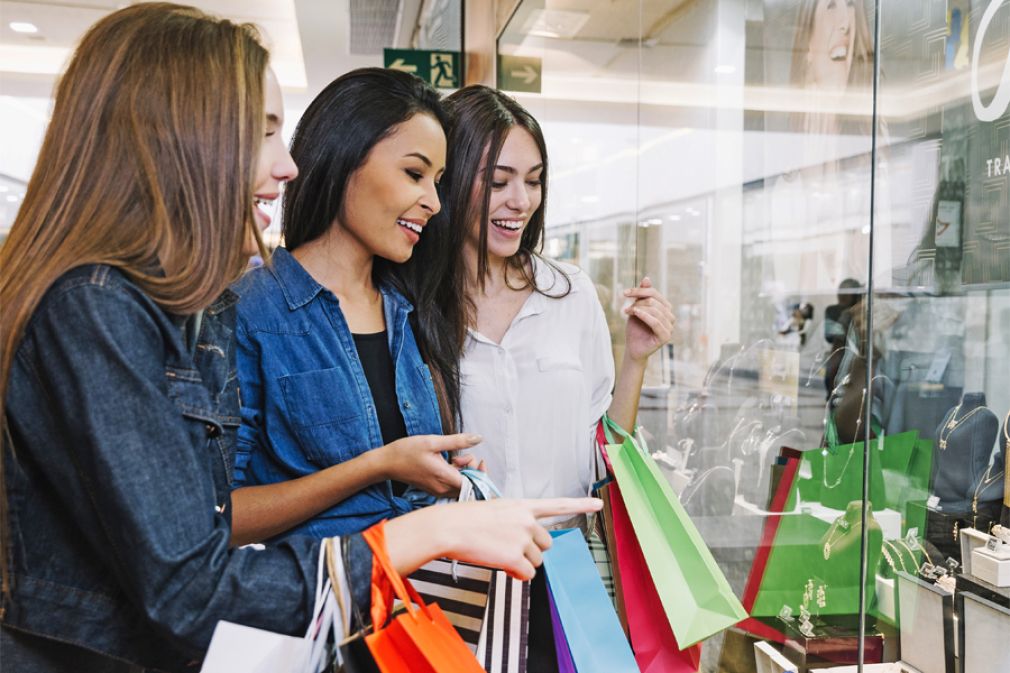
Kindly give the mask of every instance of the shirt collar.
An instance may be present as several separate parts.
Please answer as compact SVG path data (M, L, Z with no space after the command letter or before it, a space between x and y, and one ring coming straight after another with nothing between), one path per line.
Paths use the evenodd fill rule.
M289 309L293 311L304 306L314 299L317 294L324 289L303 267L286 248L278 247L273 253L270 263L270 270L277 281L287 302Z
M325 291L325 287L318 283L286 248L280 247L274 251L271 261L271 271L280 286L290 310L294 311L307 305L321 292ZM412 304L396 290L381 283L378 289L383 296L384 304L396 310L402 310L408 313L413 310Z

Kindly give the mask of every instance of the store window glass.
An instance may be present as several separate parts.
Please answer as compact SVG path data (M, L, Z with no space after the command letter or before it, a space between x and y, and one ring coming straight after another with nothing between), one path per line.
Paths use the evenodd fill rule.
M674 341L651 360L638 418L653 455L751 618L703 642L701 670L755 672L762 656L784 656L800 668L895 662L953 673L959 629L991 628L1010 607L1010 561L977 551L1010 525L1006 489L1010 362L1010 5L1000 0L685 0L523 0L499 39L500 65L540 59L540 93L514 93L543 123L552 165L544 254L580 264L595 281L620 361L622 292L647 274L674 304L679 325ZM971 618L959 617L964 593L983 599ZM499 68L501 88L519 88L513 76ZM1001 670L994 658L962 670Z

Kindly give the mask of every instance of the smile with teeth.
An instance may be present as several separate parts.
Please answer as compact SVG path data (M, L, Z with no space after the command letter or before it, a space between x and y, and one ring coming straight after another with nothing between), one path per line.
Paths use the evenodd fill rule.
M491 222L499 227L513 231L517 231L523 227L523 220L515 220L495 219Z
M397 219L397 224L406 228L420 235L423 231L423 227L416 223L407 220L401 219Z
M274 199L267 199L256 197L254 199L256 206L263 210L269 210L273 208L274 204Z
M848 50L846 45L839 45L831 50L829 53L829 58L832 60L843 60L847 58L847 54Z

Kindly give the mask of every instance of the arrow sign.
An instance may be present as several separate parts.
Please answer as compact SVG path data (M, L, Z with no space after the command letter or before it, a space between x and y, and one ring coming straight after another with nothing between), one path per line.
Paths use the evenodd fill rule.
M527 85L531 84L539 78L539 73L531 66L527 64L519 71L514 70L510 73L512 78L520 79Z
M418 69L417 65L408 64L401 58L397 58L392 63L387 66L390 69L416 74Z
M500 89L520 92L541 93L542 60L538 58L513 56L501 54L499 58L498 77L498 85Z

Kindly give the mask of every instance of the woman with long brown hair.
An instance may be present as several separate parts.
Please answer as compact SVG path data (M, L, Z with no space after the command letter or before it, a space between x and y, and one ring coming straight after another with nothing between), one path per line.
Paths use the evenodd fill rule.
M277 132L283 110L276 81L268 74L268 56L252 28L209 17L194 9L162 3L135 5L108 15L86 33L58 86L53 114L24 203L0 256L0 386L3 426L2 596L0 646L4 671L64 671L189 670L203 655L219 619L286 633L304 632L313 599L320 540L296 538L266 549L231 548L230 445L239 416L232 333L235 297L227 289L244 267L250 242L259 241L253 196L294 174L284 145L262 140ZM591 501L500 502L431 507L393 520L386 526L390 558L404 573L441 554L497 566L528 578L550 538L534 517L594 508ZM354 601L366 612L371 559L357 535L342 538Z

